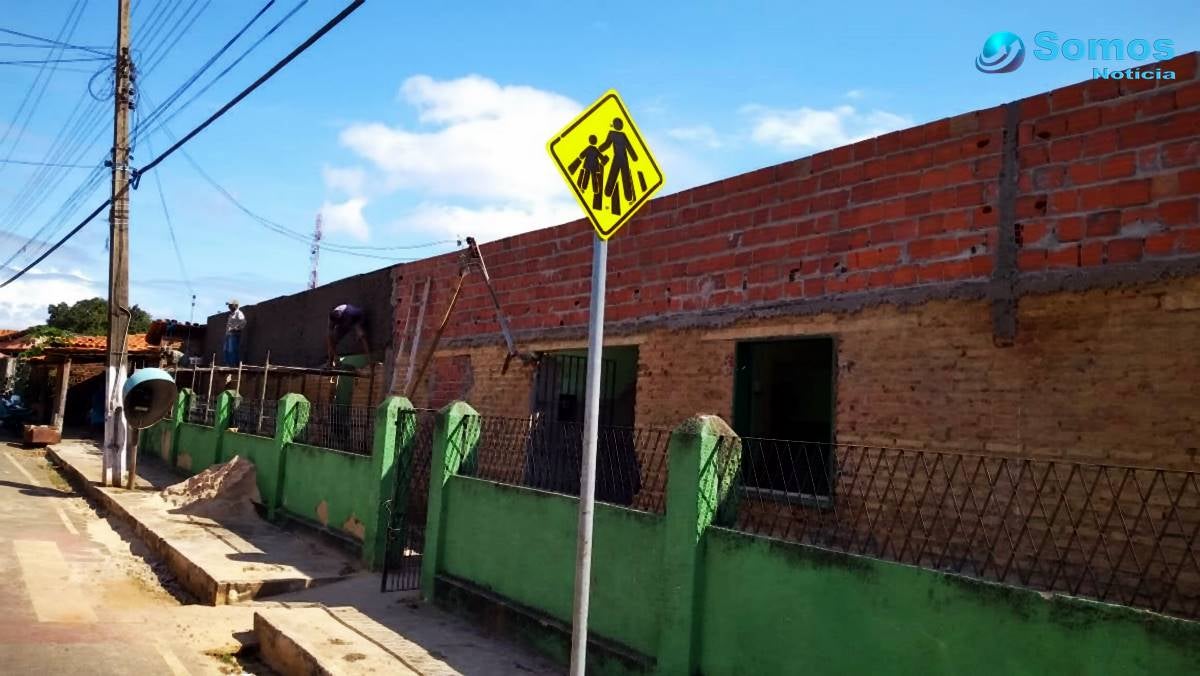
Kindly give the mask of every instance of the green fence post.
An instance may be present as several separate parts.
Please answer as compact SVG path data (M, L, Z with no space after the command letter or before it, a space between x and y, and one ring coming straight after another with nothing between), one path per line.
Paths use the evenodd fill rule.
M457 473L463 463L474 450L479 437L479 426L467 422L478 414L468 403L456 401L449 404L438 412L431 454L431 468L429 482L427 517L421 575L421 594L426 601L434 598L434 585L443 548L442 529L445 508L444 487L451 476Z
M660 644L657 659L657 672L664 674L688 674L695 673L699 579L703 553L702 547L705 529L712 523L719 506L718 490L717 449L722 438L735 436L732 430L719 416L704 415L687 419L673 431L670 441L666 511L663 534L663 564L662 569L664 596Z
M193 393L191 389L183 388L178 391L174 404L165 421L165 425L159 444L160 457L172 467L176 466L178 447L177 441L180 425L185 421Z
M377 408L375 414L372 460L372 481L368 488L373 512L363 515L364 525L363 560L370 568L376 569L382 566L385 553L390 510L387 502L391 497L396 470L397 448L402 432L398 428L397 421L402 411L412 409L411 403L405 398L392 396L385 399Z
M268 519L274 519L282 502L286 468L286 448L292 442L298 430L307 424L309 412L309 402L304 396L296 393L287 393L277 402L273 450L269 458L265 457L260 462L256 462L256 470L259 474L259 485L261 497L267 510Z
M223 390L218 396L215 405L213 431L215 435L214 464L219 464L230 459L223 457L223 442L224 432L232 425L234 412L241 402L241 395L231 390Z

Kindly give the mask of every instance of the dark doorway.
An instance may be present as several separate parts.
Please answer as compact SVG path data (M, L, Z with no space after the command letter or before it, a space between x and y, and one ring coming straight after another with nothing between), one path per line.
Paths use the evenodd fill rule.
M747 442L743 448L743 485L789 493L828 496L833 468L833 459L836 356L834 339L830 337L745 342L737 344L734 408L734 426L739 435L760 440L777 440L784 443Z
M534 424L527 441L525 473L525 483L532 487L577 496L579 489L586 379L586 350L573 350L542 354L536 373L532 405ZM613 504L629 505L640 488L640 476L634 444L634 418L638 352L636 347L610 347L603 349L596 476L596 499Z

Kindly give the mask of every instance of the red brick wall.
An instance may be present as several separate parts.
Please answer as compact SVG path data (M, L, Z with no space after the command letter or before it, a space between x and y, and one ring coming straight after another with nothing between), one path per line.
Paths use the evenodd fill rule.
M1196 54L1188 54L1170 63L1181 80L1175 82L1095 80L1021 101L1022 120L1019 151L1021 170L1017 217L1021 225L1019 265L1022 270L1091 267L1200 254L1200 229L1197 210L1200 197L1200 81L1196 81Z
M996 259L1005 108L996 107L955 116L658 198L636 217L610 245L607 318L612 332L636 322L790 301L815 301L862 291L944 287L969 280L980 286L991 276ZM1196 78L1197 55L1192 53L1158 65L1176 71L1179 80L1088 81L1018 101L1018 192L1015 205L1019 270L1029 273L1052 269L1113 270L1138 263L1187 260L1200 256L1197 204L1200 197L1200 82ZM556 331L580 335L586 326L592 233L586 222L578 221L485 244L482 248L505 311L519 337ZM457 278L457 255L450 254L397 267L396 345L415 285L434 278L427 318L441 316ZM483 282L473 275L467 280L444 339L447 346L475 339L499 341L499 328ZM435 323L427 320L421 345L428 345Z

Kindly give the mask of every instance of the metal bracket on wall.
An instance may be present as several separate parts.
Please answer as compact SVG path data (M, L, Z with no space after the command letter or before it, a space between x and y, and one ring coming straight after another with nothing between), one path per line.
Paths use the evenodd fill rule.
M405 387L405 396L411 398L419 386L436 351L460 294L465 279L472 270L478 270L487 286L507 348L507 353L501 373L506 374L514 357L527 364L534 364L537 360L535 355L517 351L510 329L493 286L482 255L474 238L466 237L468 249L460 255L459 277L442 319L415 377Z

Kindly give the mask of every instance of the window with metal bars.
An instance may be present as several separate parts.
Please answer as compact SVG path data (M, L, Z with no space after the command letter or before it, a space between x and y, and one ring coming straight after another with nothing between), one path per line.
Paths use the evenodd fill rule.
M737 344L734 403L734 428L742 436L775 441L745 445L743 451L744 489L765 491L789 498L810 498L819 503L827 501L832 495L834 426L836 357L834 341L830 336L746 342Z

